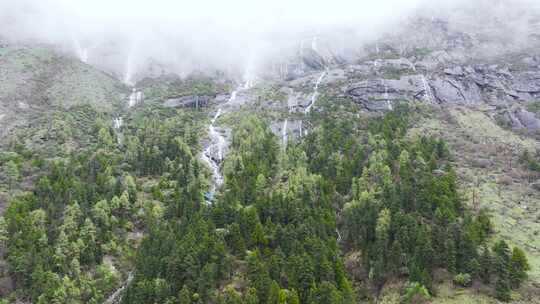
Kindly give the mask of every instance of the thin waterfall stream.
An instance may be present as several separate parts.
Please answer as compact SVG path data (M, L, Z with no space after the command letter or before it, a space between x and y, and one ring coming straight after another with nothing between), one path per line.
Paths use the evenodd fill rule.
M224 106L234 103L237 99L239 92L250 89L253 86L254 82L253 78L249 77L245 80L243 85L239 86L236 90L232 91L228 101L217 108L217 111L212 118L209 126L208 127L208 134L211 141L201 154L201 160L208 164L212 172L210 187L205 196L208 202L211 202L216 191L223 182L223 176L221 172L221 165L224 159L227 146L227 141L223 133L216 128L216 123L219 118L224 112Z

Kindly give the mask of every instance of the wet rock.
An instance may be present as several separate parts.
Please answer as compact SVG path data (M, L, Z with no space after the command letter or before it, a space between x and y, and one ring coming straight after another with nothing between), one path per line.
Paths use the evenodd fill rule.
M521 125L529 131L531 132L535 132L539 130L540 130L540 120L532 113L526 110L521 108L515 112L515 115L519 121Z
M14 291L15 287L14 281L9 277L5 276L7 277L1 277L0 280L0 297L5 297L9 295L10 293Z
M282 139L283 134L284 130L283 129L285 125L287 129L286 132L288 140L295 140L300 138L303 130L303 122L300 120L288 120L286 125L283 121L276 121L271 123L270 128L275 135L279 138Z
M492 161L488 159L477 158L472 161L473 166L481 168L487 168L493 165L493 161Z
M322 70L326 67L327 63L327 62L320 54L315 51L311 49L306 49L308 50L305 50L303 55L302 60L305 65L311 69L318 70Z
M463 70L460 66L455 66L457 67L449 68L444 69L444 73L448 75L457 76L462 76L464 75L464 71Z
M356 102L361 104L369 110L376 111L389 108L388 100L392 104L398 101L412 101L414 100L427 101L429 92L427 92L421 75L408 75L403 76L399 79L375 79L362 81L351 85L346 88L346 94ZM428 84L427 90L431 90Z
M414 64L409 60L405 58L400 58L396 59L387 59L377 60L377 67L382 68L390 68L397 71L404 72L409 71L413 71L415 68Z
M208 96L184 96L182 97L174 98L170 98L165 101L164 104L165 107L177 108L182 107L203 107L208 105L213 98L214 97Z
M474 81L462 80L464 81L451 77L436 77L431 83L435 97L440 103L474 103L479 102L484 98L482 98L480 89Z

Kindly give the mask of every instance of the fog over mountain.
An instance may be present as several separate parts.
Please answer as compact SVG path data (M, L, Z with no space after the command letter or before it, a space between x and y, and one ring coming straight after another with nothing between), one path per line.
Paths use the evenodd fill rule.
M255 70L272 61L281 60L294 53L304 44L313 44L317 39L321 39L331 46L333 52L345 58L356 53L362 44L372 41L387 32L395 32L403 22L413 16L423 15L430 18L447 18L452 26L460 26L475 30L479 20L483 20L485 24L494 20L499 22L502 33L497 33L497 37L519 38L521 33L526 33L526 18L522 18L534 0L498 1L462 1L388 0L374 1L360 0L315 1L303 0L250 1L244 0L223 1L209 0L193 1L153 0L118 0L114 1L96 0L30 0L10 1L4 0L0 5L0 37L12 42L53 44L89 63L115 73L127 82L133 82L132 75L149 73L148 68L159 66L158 70L185 75L195 70L223 70L229 72L243 73L247 70Z

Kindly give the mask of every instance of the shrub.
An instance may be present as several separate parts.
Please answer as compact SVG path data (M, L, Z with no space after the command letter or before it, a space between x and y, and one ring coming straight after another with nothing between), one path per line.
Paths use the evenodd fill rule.
M417 282L410 282L406 288L405 290L404 303L425 303L429 300L430 296L429 292L425 286Z
M454 284L460 286L464 287L468 287L471 285L472 281L471 275L466 273L465 274L461 273L460 273L455 276L454 276L453 280Z

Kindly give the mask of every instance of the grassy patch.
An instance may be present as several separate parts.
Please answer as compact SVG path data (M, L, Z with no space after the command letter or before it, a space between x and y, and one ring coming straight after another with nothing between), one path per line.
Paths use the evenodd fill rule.
M527 109L528 111L536 114L536 115L540 115L540 101L534 101L536 102L532 102L527 105Z
M532 282L540 282L540 197L537 190L533 189L527 180L528 173L517 163L522 150L534 151L540 144L535 140L520 136L499 126L480 109L474 109L456 106L448 108L424 111L423 117L417 121L417 126L410 131L410 136L417 136L423 134L430 134L440 136L447 140L453 155L460 181L461 192L471 207L486 208L491 214L496 234L525 250L532 268L529 274ZM478 159L488 160L490 165L482 168L476 164Z

